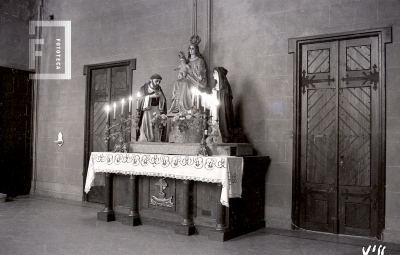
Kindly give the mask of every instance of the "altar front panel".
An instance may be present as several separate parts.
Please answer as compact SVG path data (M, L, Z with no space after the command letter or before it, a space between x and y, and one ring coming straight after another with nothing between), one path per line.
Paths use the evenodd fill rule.
M172 197L173 207L164 206L151 204L151 200L152 196L156 195L158 187L156 185L160 177L139 176L139 211L142 221L148 222L149 221L154 223L161 222L165 224L171 223L172 225L181 223L183 210L183 180L168 178L164 179L168 185L164 191L167 198ZM191 214L194 219L195 224L198 225L211 228L215 227L217 214L217 205L220 203L219 198L219 192L217 184L211 183L195 182L191 188L190 194L193 205L191 208ZM113 180L114 190L113 195L114 209L117 214L117 220L121 216L129 213L132 193L129 187L129 176L123 175L115 175ZM228 214L225 221L228 222Z
M139 211L143 221L147 218L161 219L172 222L177 223L181 221L182 207L183 203L182 186L182 180L167 178L164 179L167 184L167 186L164 191L167 198L172 198L172 207L152 204L151 199L152 197L157 195L158 186L156 186L157 182L163 178L157 177L139 176ZM125 175L115 175L113 182L114 187L113 198L115 213L123 215L129 213L132 194L131 188L130 190L129 176ZM117 214L117 219L119 218Z
M229 198L229 207L226 207L225 220L228 229L237 229L243 233L255 230L265 226L264 218L265 178L265 174L269 161L269 157L244 157L244 168L242 182L242 198ZM153 206L150 204L151 198L158 187L156 183L161 177L139 176L139 213L143 224L150 223L162 226L180 224L182 220L183 205L183 180L169 178L165 178L166 183L168 184L165 190L166 197L173 197L174 208L158 206ZM196 228L197 233L201 234L205 234L211 229L215 227L217 215L217 207L220 202L219 197L220 187L215 183L207 183L194 181L190 194L192 203L191 212ZM123 175L115 175L114 180L114 210L122 216L129 213L130 199L132 195L129 186L129 176Z

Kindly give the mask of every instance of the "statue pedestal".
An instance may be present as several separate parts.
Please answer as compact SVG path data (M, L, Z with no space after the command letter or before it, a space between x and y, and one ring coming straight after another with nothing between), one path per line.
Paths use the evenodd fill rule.
M199 117L198 115L192 116L191 114L189 118L187 118L184 116L168 115L168 127L167 125L168 133L168 143L200 143L203 135L204 125L204 119Z

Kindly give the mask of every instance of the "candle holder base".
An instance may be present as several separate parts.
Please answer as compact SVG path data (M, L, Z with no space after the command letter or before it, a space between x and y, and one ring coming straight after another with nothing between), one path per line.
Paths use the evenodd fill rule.
M128 139L130 139L126 137L130 137L131 129L133 125L132 117L128 116L127 118L123 118L122 114L120 120L112 125L111 126L107 125L106 126L104 133L103 138L106 144L108 143L110 139L115 142L112 152L119 152L126 153L128 152L129 144L124 140Z

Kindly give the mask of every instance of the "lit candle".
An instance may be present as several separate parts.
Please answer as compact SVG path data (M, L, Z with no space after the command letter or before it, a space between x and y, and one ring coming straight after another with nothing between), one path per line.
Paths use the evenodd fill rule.
M124 108L124 104L125 102L123 98L121 101L121 107L122 105L121 111L121 115L123 115Z
M108 122L110 107L107 103L106 107L106 111L107 115L106 121Z
M207 98L205 93L202 94L202 99L204 108L204 112L206 112Z
M197 93L197 109L201 108L199 106L199 93Z
M116 114L116 105L115 101L113 105L114 109L114 115L113 117L115 120L116 116L115 118Z
M131 106L132 100L132 96L130 96L129 99L129 112L131 112Z
M192 88L192 106L194 106L195 92L195 88Z
M141 95L139 91L137 94L137 109L139 109L139 102Z
M215 121L218 121L218 110L219 102L217 98L215 101L215 107L214 105L215 109Z

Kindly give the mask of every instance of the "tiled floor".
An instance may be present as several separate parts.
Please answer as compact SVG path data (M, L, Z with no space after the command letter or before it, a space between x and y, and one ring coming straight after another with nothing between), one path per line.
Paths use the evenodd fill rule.
M363 255L361 246L343 244L305 239L281 235L269 234L262 230L239 237L223 243L208 240L206 236L184 236L176 235L173 230L152 226L144 225L136 227L125 226L118 222L100 222L96 220L96 214L99 210L95 208L31 198L21 198L5 203L0 203L0 255L7 254L50 254L109 254L113 255L120 254L251 254L318 254L329 255L348 254ZM383 254L400 254L400 251L388 250L389 246ZM370 251L370 255L379 253Z

